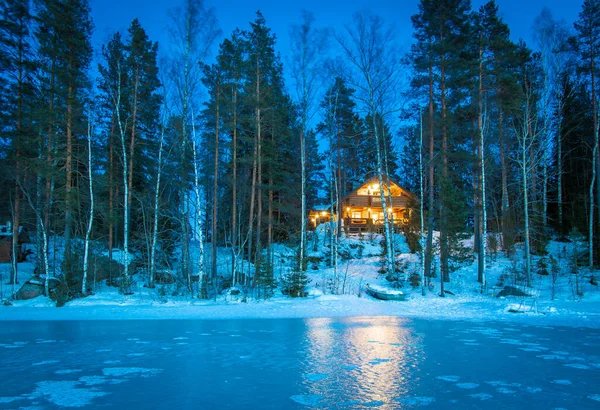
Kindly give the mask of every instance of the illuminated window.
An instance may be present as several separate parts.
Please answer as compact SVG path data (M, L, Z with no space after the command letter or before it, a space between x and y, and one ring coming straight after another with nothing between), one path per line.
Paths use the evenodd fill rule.
M360 211L353 211L352 214L352 218L358 219L363 217L362 216L362 215Z

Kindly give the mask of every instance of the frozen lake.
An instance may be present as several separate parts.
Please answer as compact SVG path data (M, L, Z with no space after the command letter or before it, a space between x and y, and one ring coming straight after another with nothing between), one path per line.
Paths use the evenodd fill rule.
M525 326L496 322L484 323L403 319L390 316L338 319L218 320L213 321L171 320L137 321L0 322L0 408L61 408L65 407L114 408L214 409L365 408L397 409L423 407L436 408L541 408L600 409L600 329Z

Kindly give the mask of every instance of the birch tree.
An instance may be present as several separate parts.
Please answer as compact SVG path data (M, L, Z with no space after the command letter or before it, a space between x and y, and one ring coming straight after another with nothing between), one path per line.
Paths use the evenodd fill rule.
M303 10L302 17L302 24L292 26L290 35L292 43L291 54L292 75L296 83L296 99L299 107L300 125L300 151L301 173L301 217L300 260L300 269L304 271L305 267L307 225L307 205L306 201L307 193L307 174L306 141L305 135L308 130L309 123L315 113L314 103L320 84L319 72L321 63L322 53L324 53L325 39L324 32L314 28L314 17L312 13Z
M82 281L82 290L81 288L82 295L86 295L87 292L86 285L88 274L89 261L90 243L90 236L93 228L94 212L94 197L92 163L92 128L91 111L88 115L87 147L88 149L88 171L89 187L90 203L89 218L85 237L84 246L83 276Z
M184 0L183 7L176 8L170 11L171 22L168 30L172 41L172 48L170 54L169 69L175 101L182 120L180 159L183 165L186 160L186 153L190 144L189 125L195 119L189 115L193 109L193 104L198 100L201 82L201 70L198 63L204 61L209 54L216 39L220 34L214 8L206 8L203 0ZM191 276L188 265L189 257L189 234L188 230L189 216L189 204L194 202L188 198L187 184L183 183L182 188L179 219L181 226L182 249L181 262L183 275L188 278L188 286ZM197 266L199 276L204 276L204 266ZM203 245L200 240L199 246L202 250ZM193 156L197 155L193 147ZM194 147L196 141L191 141ZM194 203L199 203L198 197ZM201 209L195 212L201 214ZM181 177L185 180L185 174ZM197 166L194 159L194 166Z
M387 113L395 109L389 105L393 102L394 92L398 82L398 72L396 71L398 64L395 46L395 32L381 18L366 12L354 14L352 24L345 27L346 35L337 37L338 42L354 71L351 75L350 81L358 90L357 97L363 104L366 111L371 118L371 124L376 150L376 172L380 188L379 192L384 216L384 231L386 243L387 267L388 273L394 275L394 257L392 250L393 231L390 225L389 215L387 211L388 205L385 195L384 166L384 159L382 151L382 135L377 118L384 118Z

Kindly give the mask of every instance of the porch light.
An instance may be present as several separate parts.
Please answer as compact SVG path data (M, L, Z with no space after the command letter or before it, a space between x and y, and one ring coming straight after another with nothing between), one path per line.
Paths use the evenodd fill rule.
M379 184L374 184L373 186L373 190L376 191L380 190L379 189Z
M326 211L322 211L321 214L322 216L326 216L327 214L327 212Z

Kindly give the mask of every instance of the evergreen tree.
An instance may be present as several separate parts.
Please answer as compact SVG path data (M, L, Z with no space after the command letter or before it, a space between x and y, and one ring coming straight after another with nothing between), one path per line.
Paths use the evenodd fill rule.
M90 8L87 0L35 0L38 8L36 37L39 44L39 52L42 85L48 105L41 121L49 123L46 139L47 152L51 158L48 162L65 170L63 175L55 174L50 185L57 185L64 218L64 252L65 260L69 259L71 251L71 237L74 231L75 219L74 210L79 208L77 201L80 195L77 174L79 161L77 157L78 152L86 152L78 147L87 130L83 108L89 89L89 81L87 72L92 56L92 47L90 41L93 25L90 16ZM51 195L48 188L47 196Z

